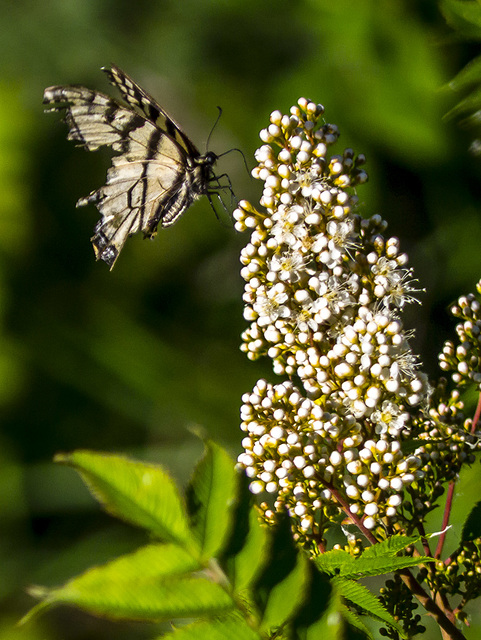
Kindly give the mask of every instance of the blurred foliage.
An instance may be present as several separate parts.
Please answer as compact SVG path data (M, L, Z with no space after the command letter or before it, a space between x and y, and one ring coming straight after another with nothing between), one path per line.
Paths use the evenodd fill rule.
M243 239L234 234L229 217L221 211L218 221L205 200L198 202L174 228L163 230L152 244L137 238L129 240L113 272L94 260L89 238L98 215L95 208L76 210L76 200L103 184L110 154L82 152L66 141L66 126L42 112L42 91L47 85L75 83L110 92L99 67L115 61L157 98L203 149L220 104L224 113L209 145L219 153L235 146L243 150L251 167L259 133L273 108L287 109L301 94L326 105L326 118L340 126L342 144L367 155L370 181L359 193L365 215L380 213L390 222L390 234L399 236L425 292L422 306L408 311L406 323L418 326L416 346L431 374L436 375L436 355L452 326L444 309L459 294L473 290L480 273L480 160L469 155L470 136L442 117L459 98L441 89L477 52L472 44L455 40L435 1L397 3L343 0L182 0L137 0L48 0L42 3L1 0L0 139L0 403L3 423L0 438L0 595L5 618L0 623L0 639L87 640L153 637L142 625L120 626L62 610L27 630L10 626L31 604L23 585L37 581L56 585L71 574L136 546L132 532L118 524L113 535L110 523L89 500L73 476L49 466L54 452L82 447L125 452L167 464L180 477L188 475L200 447L188 429L202 429L230 446L234 454L239 448L238 411L241 396L262 375L273 377L265 365L248 363L237 348L243 325L238 255ZM238 153L222 157L218 168L229 173L237 196L256 201L261 187L249 178ZM474 623L466 635L474 639L480 631Z

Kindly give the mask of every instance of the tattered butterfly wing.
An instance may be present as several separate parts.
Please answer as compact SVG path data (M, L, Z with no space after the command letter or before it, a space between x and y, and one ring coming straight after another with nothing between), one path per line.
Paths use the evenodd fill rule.
M209 181L213 179L212 166L217 157L211 152L202 157L189 139L155 101L116 66L108 71L110 77L119 88L127 102L127 107L102 93L76 86L56 86L45 89L43 102L52 106L53 111L65 109L65 120L69 127L68 139L75 140L89 150L95 150L104 145L109 146L120 155L113 158L112 167L108 170L106 184L86 197L79 200L77 205L95 204L103 216L95 228L92 240L97 259L103 260L112 268L127 238L141 229L147 237L153 237L158 225L167 226L173 224L198 196L207 192Z

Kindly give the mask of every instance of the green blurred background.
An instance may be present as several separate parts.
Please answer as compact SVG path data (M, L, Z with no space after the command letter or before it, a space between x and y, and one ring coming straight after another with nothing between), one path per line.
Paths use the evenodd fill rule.
M129 239L113 272L94 260L89 238L99 213L93 207L75 209L76 200L103 184L110 153L86 153L66 141L67 129L58 116L42 113L42 89L53 84L78 84L111 92L100 67L114 61L150 92L182 124L202 151L220 105L224 112L209 145L217 153L239 146L251 167L259 133L273 109L286 110L302 95L326 105L326 119L340 125L340 152L346 145L366 154L370 182L359 191L364 216L379 213L390 222L389 233L400 237L423 288L423 306L407 311L406 324L417 327L416 347L430 373L436 375L436 356L451 327L445 307L458 295L472 290L481 273L480 161L469 155L470 136L442 118L459 97L441 88L478 50L453 38L434 2L385 2L361 0L86 0L0 1L0 374L0 640L94 640L154 637L157 627L108 623L72 610L56 610L24 629L12 626L34 601L24 591L28 583L55 585L91 565L125 552L143 541L142 535L102 514L72 471L51 464L53 454L78 448L115 451L167 464L179 481L185 481L202 448L192 431L201 430L228 446L234 455L239 451L238 413L241 395L261 376L273 377L267 363L250 364L238 350L243 323L238 257L244 238L235 233L227 213L216 218L205 199L196 203L177 225L160 233L154 242ZM223 156L217 168L229 172L237 197L258 201L261 185L250 179L238 153ZM479 463L463 479L455 515L457 533L470 502L480 495ZM479 638L480 628L474 624L466 637Z

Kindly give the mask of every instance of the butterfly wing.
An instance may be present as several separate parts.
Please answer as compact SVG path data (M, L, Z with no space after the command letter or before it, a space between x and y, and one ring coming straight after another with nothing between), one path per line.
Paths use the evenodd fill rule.
M122 92L127 102L127 107L102 93L75 86L57 86L46 88L43 101L54 111L65 109L65 120L69 127L68 139L76 141L89 150L95 150L102 146L109 146L119 154L113 158L112 167L108 170L106 184L78 202L79 207L93 202L103 216L96 226L92 241L97 259L102 259L112 268L127 238L141 229L147 237L153 237L158 225L167 226L174 223L195 198L206 191L211 162L207 165L194 146L164 111L139 87L116 67L112 67L111 73L117 78L116 85L123 87Z
M135 110L143 115L157 126L163 130L179 144L184 148L189 157L196 157L200 156L199 151L190 139L172 117L159 105L157 101L116 65L112 65L101 69L107 74L112 85L116 87L120 92L125 101Z

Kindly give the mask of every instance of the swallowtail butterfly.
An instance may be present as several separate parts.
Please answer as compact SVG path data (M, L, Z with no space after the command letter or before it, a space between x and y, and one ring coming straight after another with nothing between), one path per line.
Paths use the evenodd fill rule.
M65 111L65 121L69 127L68 139L78 142L92 152L105 144L117 152L108 171L106 184L78 201L77 206L95 204L102 216L95 228L91 239L97 259L103 260L112 268L127 238L140 230L149 238L155 235L158 227L172 226L198 196L214 194L220 186L212 168L218 157L213 152L201 153L180 127L155 100L118 67L113 65L109 68L103 68L111 83L119 89L125 104L102 93L79 86L53 86L44 90L44 104L53 105L48 111Z

